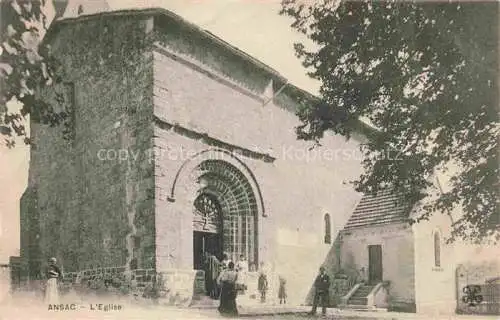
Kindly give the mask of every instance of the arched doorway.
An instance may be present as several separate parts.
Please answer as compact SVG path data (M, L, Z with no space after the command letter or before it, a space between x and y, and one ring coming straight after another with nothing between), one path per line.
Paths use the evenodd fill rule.
M256 198L251 185L243 173L233 165L223 160L210 160L202 161L194 170L194 175L198 184L197 191L193 205L193 265L195 269L201 269L204 254L209 253L214 254L220 259L223 253L227 253L232 260L243 254L250 264L258 265L257 228L258 207Z

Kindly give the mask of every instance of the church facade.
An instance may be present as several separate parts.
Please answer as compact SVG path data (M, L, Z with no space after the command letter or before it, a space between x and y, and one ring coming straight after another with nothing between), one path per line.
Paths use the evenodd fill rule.
M351 140L332 135L326 136L320 147L310 150L311 143L297 140L295 128L300 122L296 114L302 104L314 103L314 97L292 85L277 72L222 40L166 10L149 9L111 12L55 21L45 38L64 68L64 82L41 92L44 97L69 115L68 125L62 128L31 122L33 140L28 188L21 201L21 253L27 273L31 279L38 278L47 258L54 256L60 261L66 273L96 274L93 270L151 270L158 273L195 275L200 268L203 254L210 253L220 256L226 252L233 260L244 254L252 270L262 270L287 279L290 303L305 303L319 267L327 262L335 237L345 224L361 197L347 183L361 173L358 145L369 131L360 124ZM193 287L189 277L182 286ZM144 271L144 279L150 276L149 271Z

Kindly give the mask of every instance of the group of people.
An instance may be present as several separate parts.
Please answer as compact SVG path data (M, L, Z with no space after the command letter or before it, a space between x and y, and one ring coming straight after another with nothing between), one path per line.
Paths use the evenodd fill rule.
M263 272L262 271L259 275L258 286L258 290L260 293L260 299L261 303L265 303L266 301L266 297L268 289L268 284L267 275ZM279 279L279 284L278 297L280 301L280 304L286 304L287 295L286 290L286 279L280 276Z
M219 312L223 315L234 316L238 314L236 299L239 293L243 293L248 289L246 284L247 280L248 264L244 255L240 255L239 261L236 264L229 259L227 254L223 254L223 259L219 262L214 255L208 254L205 258L205 270L207 290L209 295L215 299L220 298ZM265 304L269 287L267 276L262 267L258 280L258 290L260 294L260 302ZM286 286L286 280L280 276L278 296L280 300L280 304L285 304L287 299Z
M219 312L223 315L233 316L238 314L236 303L236 298L238 294L247 291L246 278L249 267L244 255L240 255L240 259L236 264L230 260L227 254L223 254L223 259L219 262L216 256L212 254L207 254L205 258L205 265L206 285L208 293L214 299L220 298Z
M219 310L220 314L226 316L234 316L238 315L236 300L238 293L247 290L246 281L246 275L248 271L248 264L243 255L240 256L240 260L236 264L229 259L225 253L221 262L213 255L207 255L205 263L206 267L207 283L207 288L211 297L220 299ZM326 272L324 267L321 267L314 283L315 290L312 310L309 314L315 314L319 303L321 303L322 309L322 314L325 316L329 298L330 279ZM45 299L46 303L54 304L58 302L58 282L62 277L62 273L55 258L49 258L46 275L47 279L45 291ZM268 285L267 276L261 271L258 282L258 289L261 295L261 302L265 302ZM286 282L284 278L280 277L280 285L278 295L281 304L286 302Z
M238 294L240 281L238 281L239 277L242 273L237 271L233 262L228 262L228 267L222 271L218 278L218 283L220 286L220 299L219 312L223 315L233 316L238 314L236 303L236 298ZM312 315L316 314L318 305L321 305L322 309L322 314L325 315L327 306L329 303L329 299L330 279L326 272L324 267L321 267L314 283L314 289L315 289L312 309L310 313ZM265 302L268 285L267 276L263 273L259 274L258 289L261 294L261 302ZM280 300L280 304L285 304L287 299L286 286L286 280L282 277L280 277L280 284L278 294Z

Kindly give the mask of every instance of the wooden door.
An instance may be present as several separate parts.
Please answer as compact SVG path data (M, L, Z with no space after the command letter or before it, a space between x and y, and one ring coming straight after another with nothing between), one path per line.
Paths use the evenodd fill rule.
M369 257L369 275L368 279L370 284L374 284L382 281L383 279L382 253L382 249L381 245L368 245Z

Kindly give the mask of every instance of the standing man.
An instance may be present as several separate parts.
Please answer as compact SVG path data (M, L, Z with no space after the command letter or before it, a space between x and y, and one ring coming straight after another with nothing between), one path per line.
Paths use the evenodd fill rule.
M310 314L315 316L319 300L321 299L322 315L326 315L326 308L328 303L329 297L330 278L326 273L324 267L320 267L320 273L316 278L314 283L315 291L312 310Z
M206 288L211 298L218 298L218 292L217 279L219 275L221 267L220 264L221 264L214 254L209 253L207 255L205 263Z

